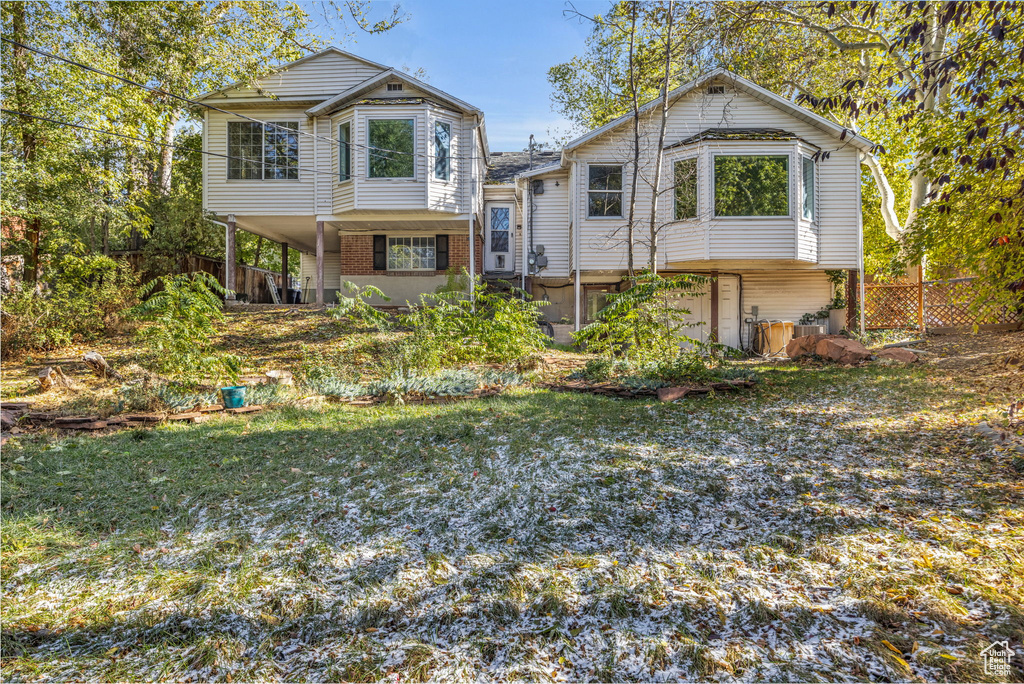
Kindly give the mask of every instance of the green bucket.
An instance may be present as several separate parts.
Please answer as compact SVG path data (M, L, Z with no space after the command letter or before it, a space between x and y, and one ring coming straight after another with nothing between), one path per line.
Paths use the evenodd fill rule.
M222 387L220 391L225 408L239 408L245 405L245 387L243 386Z

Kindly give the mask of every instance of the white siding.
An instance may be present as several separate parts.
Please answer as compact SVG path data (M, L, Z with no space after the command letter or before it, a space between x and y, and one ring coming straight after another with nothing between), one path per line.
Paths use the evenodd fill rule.
M277 72L258 81L255 88L240 87L227 92L227 98L247 98L258 97L268 94L280 97L301 97L306 96L328 98L343 92L381 72L379 68L336 53L326 53L318 57Z
M353 175L355 179L355 209L360 210L410 210L423 209L427 204L427 166L426 159L428 152L427 129L427 112L424 106L387 105L379 107L356 107L354 116ZM368 161L369 147L368 122L373 119L412 119L414 123L414 148L416 156L414 163L414 178L368 178Z
M430 157L426 161L428 184L428 197L427 206L430 210L454 213L459 213L463 206L460 188L463 166L460 158L464 153L464 136L461 131L462 125L462 117L434 109L430 109L426 130L429 153ZM435 155L434 135L435 125L438 121L449 124L451 132L450 157L450 177L448 181L436 178L434 173Z
M826 274L820 270L806 271L773 271L741 272L742 300L742 319L751 318L751 306L759 306L758 318L763 319L790 321L796 324L804 313L813 313L827 306L831 298L831 285ZM747 341L747 324L743 323L743 341Z
M569 276L570 268L569 174L566 170L525 180L528 184L533 180L542 180L544 184L544 194L533 195L532 218L533 246L544 245L548 265L537 274L541 278L563 278Z
M231 213L257 215L314 215L314 179L319 175L314 170L312 125L301 107L269 107L244 110L245 116L262 121L294 121L299 123L299 180L231 180L227 178L228 160L223 157L204 155L203 163L206 209L220 215ZM228 122L244 120L235 116L210 110L207 114L208 125L205 130L205 143L209 152L218 155L228 155Z
M341 256L339 252L324 252L324 277L326 289L340 289L341 277ZM312 294L316 286L316 257L312 254L300 253L300 285L305 292L307 288L306 282L308 277L308 289ZM312 301L313 297L311 295L308 301Z

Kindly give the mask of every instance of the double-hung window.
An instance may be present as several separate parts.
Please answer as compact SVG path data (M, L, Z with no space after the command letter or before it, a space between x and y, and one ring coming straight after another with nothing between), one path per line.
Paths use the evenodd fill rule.
M339 181L348 181L351 177L351 124L348 122L339 124L338 130L339 150Z
M450 123L440 121L436 121L434 128L434 178L446 181L450 179L451 167L450 153L451 149L451 127Z
M697 162L696 158L677 160L674 165L674 221L696 218L698 206L698 191Z
M436 238L432 236L389 237L388 236L388 256L387 266L388 270L436 270Z
M588 217L622 217L622 165L590 165L589 170L588 197Z
M247 180L298 180L298 161L299 155L298 122L268 122L264 123L230 121L228 125L228 178Z
M815 164L813 159L809 157L801 157L802 161L802 217L807 220L811 221L815 220Z
M368 164L370 178L413 178L415 169L414 144L414 119L372 119L368 121L369 137Z
M714 160L714 214L719 217L774 217L789 216L789 155L715 155Z

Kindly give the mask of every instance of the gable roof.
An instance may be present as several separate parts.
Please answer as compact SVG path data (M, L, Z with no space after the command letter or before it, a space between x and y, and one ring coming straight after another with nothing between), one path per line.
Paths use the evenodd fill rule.
M685 146L707 140L718 140L722 141L733 140L756 141L783 141L800 140L810 146L817 148L819 147L791 132L774 128L755 128L708 128L696 134L665 146L666 150Z
M319 58L328 54L336 54L385 71L391 67L377 63L333 46L329 46L321 51L307 55L301 58L276 67L259 78L264 79L293 67ZM223 87L199 95L195 99L200 101L211 96L222 94L230 90L241 87L246 87L250 84L244 80L240 80Z
M808 110L724 68L717 68L669 92L669 100L672 102L712 81L718 80L728 83L751 96L837 138L846 133L844 140L863 152L869 152L874 146L873 142L859 135L854 135L846 128ZM563 155L615 129L632 119L632 114L626 114L573 140L563 147ZM639 108L640 114L645 114L661 103L661 97L646 103Z
M386 70L365 80L349 89L306 110L307 116L321 116L328 115L388 82L401 81L432 96L436 99L462 112L482 116L483 112L478 108L448 94L427 84L392 68Z

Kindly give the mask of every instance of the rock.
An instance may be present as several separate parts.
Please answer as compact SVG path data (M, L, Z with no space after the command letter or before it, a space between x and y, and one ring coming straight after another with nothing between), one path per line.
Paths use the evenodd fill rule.
M5 409L0 411L0 425L4 431L11 428L17 423L14 415L11 411Z
M872 356L865 346L858 341L836 337L828 339L822 339L817 342L814 353L823 358L844 365L850 365L870 360Z
M839 338L842 336L829 334L813 334L794 338L786 345L786 353L792 359L811 354L815 354L817 345L822 340Z
M681 387L667 387L657 389L657 396L659 401L668 402L675 401L685 396L689 392L689 388Z
M919 360L919 357L912 351L905 348L884 348L876 354L877 359L885 360L889 360L902 363L913 363Z

